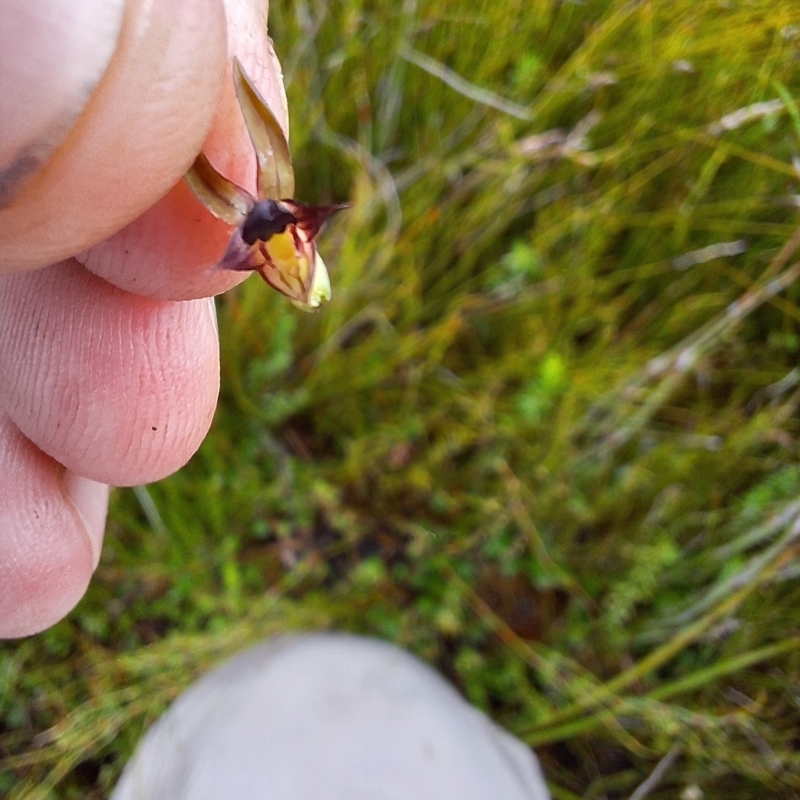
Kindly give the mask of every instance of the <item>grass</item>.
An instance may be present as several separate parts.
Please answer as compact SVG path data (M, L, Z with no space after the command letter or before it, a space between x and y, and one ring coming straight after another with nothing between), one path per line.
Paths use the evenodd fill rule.
M783 2L698 3L405 0L403 4L272 0L271 27L288 79L300 200L351 200L355 207L332 223L321 244L334 279L334 302L315 317L304 316L254 279L219 300L224 387L213 431L188 468L159 485L115 493L104 556L89 594L68 619L40 636L0 646L0 792L14 799L105 797L143 730L183 687L221 658L277 630L338 628L387 638L434 664L476 705L537 750L555 799L797 797L800 790L800 620L800 474L798 432L800 326L798 197L800 9Z

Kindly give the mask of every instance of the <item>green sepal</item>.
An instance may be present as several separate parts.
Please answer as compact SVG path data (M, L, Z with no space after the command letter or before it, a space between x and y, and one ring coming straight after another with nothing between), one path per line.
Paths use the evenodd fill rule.
M237 226L242 223L253 203L253 197L217 172L202 151L185 175L186 181L196 198L215 216L231 225Z
M259 199L268 199L279 200L294 197L295 181L288 143L280 126L260 94L247 75L238 59L234 58L233 67L234 84L243 117L256 153L258 164L257 185Z

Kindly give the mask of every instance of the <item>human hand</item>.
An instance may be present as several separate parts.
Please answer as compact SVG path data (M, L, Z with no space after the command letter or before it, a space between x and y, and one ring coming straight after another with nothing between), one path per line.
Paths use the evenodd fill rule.
M83 595L100 556L109 485L133 485L160 479L182 466L198 447L210 426L219 386L218 346L212 297L244 279L243 273L209 270L224 250L232 230L197 202L181 178L201 147L222 174L255 193L255 157L232 86L230 58L238 57L285 130L287 115L280 70L266 34L266 0L80 0L66 5L58 0L0 0L0 315L0 637L24 636L40 631L65 615Z

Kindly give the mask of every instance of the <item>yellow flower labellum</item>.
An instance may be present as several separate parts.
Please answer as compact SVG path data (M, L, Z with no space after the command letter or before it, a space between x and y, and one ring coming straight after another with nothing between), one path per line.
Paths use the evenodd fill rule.
M315 238L328 216L348 205L310 206L289 199L294 191L294 175L287 142L278 123L244 71L239 61L235 58L233 71L238 100L256 153L258 168L257 178L258 198L220 175L201 151L186 177L187 184L198 199L216 216L229 224L237 226L225 251L215 268L257 271L268 284L292 300L294 305L305 311L312 311L331 298L331 285L327 269L316 248Z

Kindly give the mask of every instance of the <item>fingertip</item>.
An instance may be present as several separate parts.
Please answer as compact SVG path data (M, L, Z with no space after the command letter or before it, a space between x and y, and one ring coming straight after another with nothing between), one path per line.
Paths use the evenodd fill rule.
M83 250L122 228L165 194L179 180L199 150L211 124L221 86L226 55L226 23L222 0L174 0L170 2L128 0L117 47L101 81L63 142L7 208L0 209L0 263L3 273L27 270L53 263Z
M241 282L247 275L211 269L222 256L232 233L231 227L214 217L194 196L182 179L163 197L120 231L76 257L88 270L127 291L158 299L181 300L220 294ZM288 136L288 110L280 65L267 32L267 4L261 0L225 0L229 57L223 72L222 85L212 126L202 146L216 170L252 194L256 193L256 157L240 109L233 82L231 60L238 58Z
M129 294L88 273L73 260L46 269L0 279L0 373L14 378L0 385L0 402L12 420L38 447L77 474L111 485L133 485L158 480L182 467L199 447L212 422L219 388L219 353L216 326L207 301L161 302Z
M187 300L221 294L246 279L247 274L213 269L228 244L233 229L210 214L194 197L185 182L181 181L168 194L118 233L75 257L89 271L125 291L160 300Z
M69 476L64 467L40 451L20 433L6 415L0 417L0 472L4 477L3 493L0 502L0 638L15 638L34 634L54 624L65 616L84 595L97 562L103 535L108 499L108 486Z

